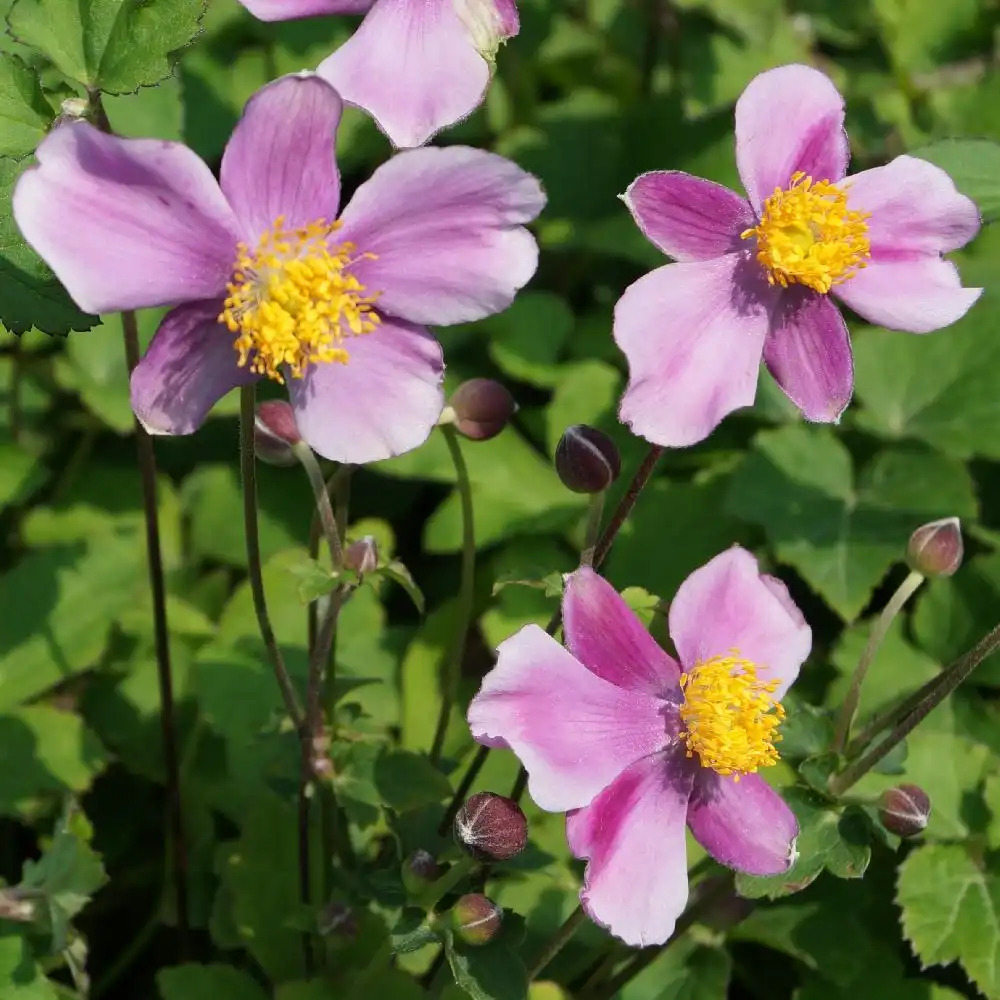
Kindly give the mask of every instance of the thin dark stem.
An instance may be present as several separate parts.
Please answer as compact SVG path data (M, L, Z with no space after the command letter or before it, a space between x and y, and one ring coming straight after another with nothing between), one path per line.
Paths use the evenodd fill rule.
M157 472L152 438L136 419L135 428L137 452L141 479L149 578L152 601L154 637L160 704L161 738L166 784L169 841L172 858L172 876L177 914L180 951L185 959L188 953L189 926L187 884L187 863L180 776L175 720L175 710L166 606L166 594L159 526L156 483ZM121 314L127 371L131 374L139 361L140 352L135 312L128 311Z
M444 836L451 826L469 791L487 759L491 748L487 746L479 746L475 755L452 798L437 831L440 836Z
M618 533L630 514L640 494L648 482L664 449L657 445L651 445L650 449L634 475L624 495L596 547L593 564L595 568L600 566L606 557Z
M510 793L510 798L519 803L527 787L528 775L526 770L523 765L519 769Z
M579 904L546 945L528 971L528 979L529 983L535 980L538 976L550 963L568 942L586 919L586 913Z

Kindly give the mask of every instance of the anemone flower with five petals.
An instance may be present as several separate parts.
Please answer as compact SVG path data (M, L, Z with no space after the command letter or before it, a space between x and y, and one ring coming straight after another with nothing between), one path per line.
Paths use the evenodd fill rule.
M727 414L754 401L761 360L808 421L836 422L853 393L853 362L848 330L832 295L874 324L916 333L931 332L959 320L978 298L982 289L962 288L956 267L941 256L964 245L977 234L981 222L974 202L959 193L943 169L905 154L885 165L845 177L849 158L843 99L827 76L805 65L790 65L764 72L749 83L735 107L736 161L747 198L715 183L677 171L655 171L638 176L622 197L646 238L676 261L650 272L627 289L615 308L614 336L629 363L629 382L620 405L620 418L646 440L668 447L688 446L705 438Z
M588 567L568 575L563 598L564 648L536 625L528 625L499 645L497 665L488 673L467 714L472 733L481 744L512 749L527 770L529 794L542 809L567 812L567 840L575 856L589 859L580 901L593 920L630 945L645 946L666 942L688 897L685 826L714 858L733 869L760 875L782 873L794 862L798 822L784 801L756 771L776 762L782 699L811 648L811 631L781 581L759 572L754 556L735 546L694 572L680 587L669 610L669 626L679 663L658 645L613 588Z
M281 77L252 97L222 156L220 183L192 151L177 143L110 136L81 121L59 126L38 146L37 164L22 175L13 197L14 216L26 239L50 265L81 309L101 313L171 305L131 380L132 409L151 434L188 434L198 428L215 402L230 390L263 376L287 383L301 436L321 455L337 461L362 464L408 451L425 441L443 409L441 347L424 326L473 321L504 309L536 270L538 246L524 226L540 212L545 199L537 180L501 156L465 147L402 152L378 168L338 216L341 188L333 145L343 103L333 87L314 74Z
M317 67L317 72L334 85L346 102L366 110L395 146L406 148L422 145L435 133L464 119L481 104L490 81L498 45L519 32L519 19L514 0L269 0L239 0L253 14L264 21L277 21L325 14L367 14L356 32Z

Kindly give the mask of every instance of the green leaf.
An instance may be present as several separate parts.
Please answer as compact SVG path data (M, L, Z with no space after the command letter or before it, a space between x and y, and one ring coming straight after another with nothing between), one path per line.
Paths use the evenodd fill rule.
M520 958L509 946L505 926L504 931L494 940L483 946L470 946L458 941L449 933L445 939L445 950L456 984L475 1000L526 1000L528 987L526 969ZM505 911L505 924L509 916Z
M307 604L331 592L337 586L340 579L340 574L332 573L314 559L308 559L300 563L289 567L288 572L296 579L296 591L301 602Z
M481 322L479 329L486 337L491 358L504 373L520 381L544 388L556 386L561 380L563 369L557 361L573 329L574 316L567 304L560 298L548 292L529 291L519 295L508 309Z
M947 139L911 151L910 155L926 160L944 169L951 177L960 191L976 202L985 224L1000 219L1000 144L986 139Z
M400 813L441 801L451 794L451 783L425 756L397 749L384 754L375 762L374 779L377 790L384 804Z
M494 596L507 588L513 586L528 587L542 591L546 597L561 597L564 589L563 574L556 572L543 574L541 567L536 567L533 574L531 570L527 572L512 571L500 574L495 580L491 592Z
M697 942L686 935L664 951L658 958L624 986L617 995L622 1000L727 1000L733 962L724 948Z
M53 117L53 112L42 91L36 73L16 56L0 52L0 156L21 157L31 152L45 133Z
M374 573L368 575L373 577L384 576L399 584L410 598L417 610L422 615L425 611L425 601L423 593L415 581L408 568L401 561L394 560L378 568Z
M22 447L4 439L6 434L0 429L0 512L9 504L17 503L43 480L45 473L37 459Z
M33 954L28 940L19 933L11 933L0 928L0 985L3 989L4 1000L60 1000L60 995L55 988L44 976Z
M162 969L157 973L156 980L162 1000L267 1000L267 994L250 975L235 968L218 964L206 965L192 963Z
M428 925L425 912L418 909L408 909L402 914L399 921L391 932L393 954L406 954L417 950L440 939L437 931Z
M900 866L896 900L901 909L903 933L923 967L946 964L957 960L982 993L989 997L1000 995L1000 881L994 872L975 860L962 845L924 845L913 851Z
M65 75L89 88L115 94L131 92L142 86L152 85L169 76L179 51L190 43L198 32L205 5L204 0L16 0L7 19L11 30L18 40L43 52Z

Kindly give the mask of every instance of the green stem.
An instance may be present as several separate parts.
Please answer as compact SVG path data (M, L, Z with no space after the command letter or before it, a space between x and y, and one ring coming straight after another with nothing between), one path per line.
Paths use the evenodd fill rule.
M589 506L583 546L580 559L580 566L593 566L595 552L601 525L606 495L605 491L600 491L591 496Z
M453 461L461 504L463 529L463 541L460 586L458 599L456 628L442 678L442 702L430 753L431 762L437 765L441 756L452 710L457 699L461 669L467 638L473 615L475 574L475 540L473 504L470 479L456 431L449 425L442 425L441 429Z
M847 757L852 758L858 756L874 739L881 732L892 727L907 716L926 699L932 696L935 691L947 682L948 678L946 673L942 671L911 694L895 705L874 716L860 733L848 744Z
M849 742L851 729L860 700L861 688L874 657L892 623L910 598L924 581L924 575L916 571L911 571L896 590L872 627L867 643L854 671L849 689L842 706L835 735L833 749L839 753L843 753Z
M475 870L477 863L475 859L466 855L461 858L443 875L428 887L417 899L416 905L429 912L451 891Z
M336 520L325 480L314 453L303 441L293 448L293 452L306 472L313 494L320 527L329 549L332 570L341 569L343 562L343 554L341 542L341 531Z
M452 798L437 831L439 836L444 836L452 824L467 794L486 761L490 751L490 747L479 745L475 755Z
M606 557L616 536L630 514L640 494L647 484L653 473L664 448L657 445L652 445L642 463L641 463L596 547L593 563L594 568L600 567Z
M586 919L586 913L579 904L546 945L528 971L528 982L533 982L538 976L550 963L569 941Z

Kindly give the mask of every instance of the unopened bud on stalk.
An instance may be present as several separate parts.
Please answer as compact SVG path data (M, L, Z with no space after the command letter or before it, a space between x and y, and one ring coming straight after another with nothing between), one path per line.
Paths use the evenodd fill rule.
M907 550L907 561L912 568L927 577L952 576L961 565L964 551L959 518L950 517L925 524L915 530L911 536Z
M924 790L917 785L905 784L888 789L882 793L879 802L879 818L885 828L890 832L902 837L912 837L922 832L926 828L931 811L930 799Z
M516 856L525 848L527 841L527 820L519 805L512 799L490 792L481 792L470 797L456 814L454 825L455 837L469 854L480 861L504 861Z
M442 873L441 867L430 853L423 849L419 849L409 856L404 862L402 868L402 881L407 892L412 895L419 895L441 877Z
M455 935L467 944L477 946L486 944L496 936L501 927L503 912L501 907L483 895L479 894L468 894L460 897L454 905L450 913L451 924Z
M371 535L367 535L349 544L344 551L344 564L346 568L354 571L360 576L373 572L378 568L378 562L379 554L376 539Z
M277 466L292 466L297 460L293 448L302 441L290 403L280 400L269 400L259 404L256 410L254 425L254 444L256 457L265 463Z
M458 433L472 440L487 440L496 436L503 430L517 409L514 399L505 386L493 380L482 378L474 378L461 384L452 395L449 404L454 414L453 424Z
M332 936L347 941L351 941L357 936L358 930L357 920L353 910L345 903L338 901L330 901L320 912L318 916L318 929L320 934L324 936Z
M33 900L24 898L16 887L0 890L0 920L6 920L27 923L33 922L36 916L36 906Z
M574 492L594 494L607 489L620 475L621 461L617 447L608 435L588 425L578 424L567 428L560 439L555 452L555 467L560 479L566 487Z

